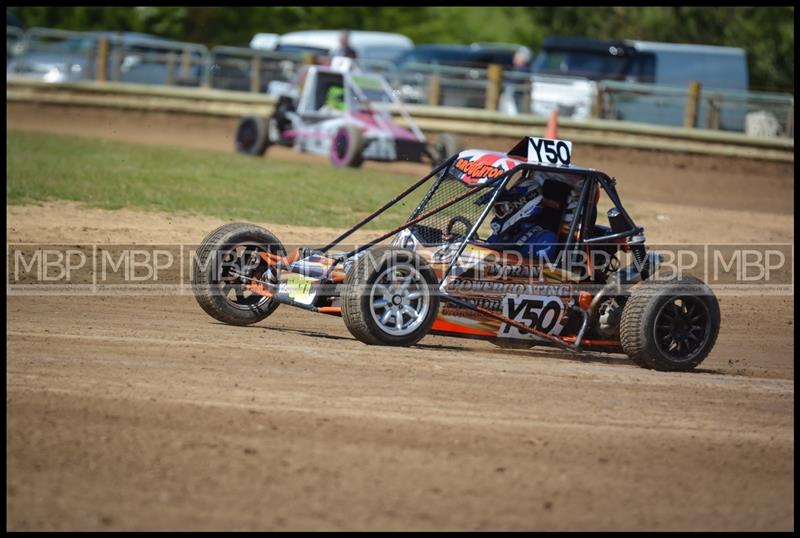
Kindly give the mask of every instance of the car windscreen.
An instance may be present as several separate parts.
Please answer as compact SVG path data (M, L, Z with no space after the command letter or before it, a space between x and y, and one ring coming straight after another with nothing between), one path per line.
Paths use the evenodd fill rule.
M578 76L594 80L605 79L624 79L629 62L629 58L625 56L615 56L608 53L589 51L549 49L541 52L537 57L533 66L533 72L539 74Z
M379 78L375 76L366 74L360 75L353 75L349 78L353 85L357 87L358 92L350 92L351 101L348 105L353 109L366 109L372 107L383 110L387 109L393 102L392 96L388 94L386 89Z

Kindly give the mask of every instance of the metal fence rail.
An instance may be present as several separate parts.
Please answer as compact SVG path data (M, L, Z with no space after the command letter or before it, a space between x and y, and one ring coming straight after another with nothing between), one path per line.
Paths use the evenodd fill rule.
M635 120L653 124L692 127L741 132L756 136L780 136L793 138L794 97L790 94L778 94L758 92L739 92L704 89L698 85L694 91L692 85L685 87L659 86L611 81L603 81L598 88L598 108L597 117L624 121Z
M92 81L60 83L48 83L10 76L7 80L7 102L70 106L102 107L127 110L182 113L238 118L244 115L254 114L266 117L272 113L276 98L261 94L197 88L188 88ZM794 162L794 141L786 138L750 137L740 133L658 126L628 122L590 119L585 121L563 119L559 125L560 136L582 146L604 146L779 161ZM523 114L514 116L485 110L423 105L409 105L408 110L421 130L427 133L448 132L472 136L513 139L528 135L544 133L547 121L545 117ZM395 111L396 119L403 124L402 116Z
M273 81L287 82L293 78L303 64L312 63L313 57L302 55L238 47L218 46L211 49L212 64L210 77L211 87L221 89L262 93L267 92L268 84Z

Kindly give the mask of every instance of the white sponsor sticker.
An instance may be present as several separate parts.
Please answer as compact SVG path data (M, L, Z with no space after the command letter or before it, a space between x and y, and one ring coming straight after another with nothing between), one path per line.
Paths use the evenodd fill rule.
M528 160L534 162L556 165L569 165L571 161L571 155L572 143L568 141L547 139L542 138L528 137Z
M507 295L503 298L503 315L519 323L535 329L540 332L559 336L564 326L564 304L561 298L557 296L548 296L519 294ZM497 336L504 338L529 338L538 339L539 337L508 324L502 322Z

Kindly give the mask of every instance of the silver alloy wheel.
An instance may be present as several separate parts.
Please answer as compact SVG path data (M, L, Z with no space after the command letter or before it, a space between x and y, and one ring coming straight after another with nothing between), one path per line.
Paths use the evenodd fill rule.
M373 318L380 328L387 334L395 336L403 336L411 333L423 324L430 307L430 294L425 280L416 268L409 264L398 264L389 267L377 277L370 291L370 312Z

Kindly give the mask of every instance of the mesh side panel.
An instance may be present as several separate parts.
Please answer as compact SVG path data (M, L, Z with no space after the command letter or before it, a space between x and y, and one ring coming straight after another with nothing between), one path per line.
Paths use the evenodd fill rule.
M412 218L441 206L459 196L463 195L469 191L475 191L471 195L444 209L433 214L411 227L411 230L422 244L427 245L439 244L445 241L448 235L464 236L475 223L485 207L491 192L492 188L469 186L449 175L439 182L423 201L423 203L412 216Z

